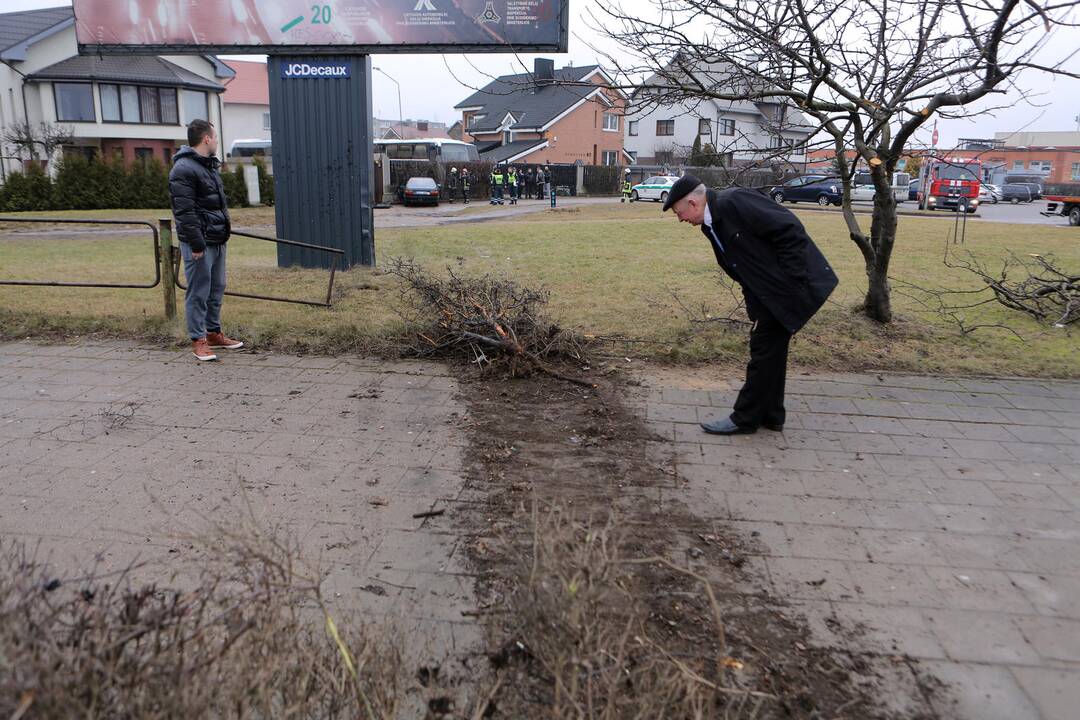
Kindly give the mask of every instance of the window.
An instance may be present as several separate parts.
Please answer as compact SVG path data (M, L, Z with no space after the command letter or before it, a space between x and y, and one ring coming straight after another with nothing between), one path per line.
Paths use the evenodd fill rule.
M140 113L143 123L156 124L161 124L161 119L160 108L158 102L158 96L156 88L140 87L139 91Z
M711 136L711 120L706 118L700 118L698 124L698 135L704 135Z
M770 136L768 148L772 149L776 149L786 146L783 138L779 136Z
M605 165L612 166L618 164L618 151L603 151L602 156L602 164Z
M637 160L638 152L636 151L626 151L630 159L631 164L637 164ZM1080 164L1077 165L1080 166Z
M1075 181L1080 181L1080 163L1073 163L1071 171L1071 179Z
M1024 169L1024 160L1014 160L1012 169L1015 171Z
M125 85L120 87L120 96L123 120L126 122L139 123L140 121L138 90L136 86Z
M163 162L167 168L171 164L173 152L171 148L165 147L167 148L163 148Z
M176 91L171 88L139 87L138 92L141 123L146 124L179 124L177 105Z
M163 123L177 125L179 121L176 90L172 89L160 88L158 90L161 112L161 119Z
M75 122L97 122L92 93L92 85L88 83L54 83L54 89L57 120Z
M603 130L608 131L618 131L619 127L619 115L612 113L603 113Z
M102 122L118 122L122 120L119 91L119 86L115 85L100 85L99 90L101 105Z
M503 144L510 144L513 140L513 136L512 131L506 130L503 134Z
M735 133L735 121L731 119L718 119L718 135L727 136L733 136Z
M145 147L136 147L134 152L137 161L142 162L147 162L153 158L153 149Z
M633 136L638 136L638 120L632 120L628 121L627 128L628 135Z
M263 130L271 130L271 113L263 113L262 116Z
M65 145L63 148L63 154L68 155L76 156L80 155L84 157L88 160L94 160L98 155L98 148L93 146L85 146Z
M656 120L656 136L673 136L675 123L674 119L668 120Z
M1042 171L1049 173L1052 169L1052 162L1048 160L1037 160L1031 162L1031 170Z
M201 91L185 90L181 90L182 123L189 124L192 120L199 119L208 119L209 115L207 93ZM268 114L264 114L264 129L270 129Z

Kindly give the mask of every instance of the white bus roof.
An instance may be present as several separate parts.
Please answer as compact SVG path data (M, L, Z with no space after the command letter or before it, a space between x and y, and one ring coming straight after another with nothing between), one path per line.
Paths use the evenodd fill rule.
M413 139L377 139L373 142L377 144L416 144L453 145L472 145L472 143L446 138L415 138Z

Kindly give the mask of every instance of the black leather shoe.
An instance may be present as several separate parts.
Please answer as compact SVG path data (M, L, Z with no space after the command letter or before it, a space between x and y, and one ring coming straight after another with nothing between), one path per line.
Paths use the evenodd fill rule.
M776 432L783 432L783 424L767 423L763 423L762 425L765 429Z
M724 435L747 434L754 434L758 428L739 426L728 417L705 422L700 424L703 430L709 434Z

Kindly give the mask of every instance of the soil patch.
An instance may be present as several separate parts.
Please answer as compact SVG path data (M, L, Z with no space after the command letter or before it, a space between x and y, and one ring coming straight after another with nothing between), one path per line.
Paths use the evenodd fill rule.
M746 560L757 540L698 517L679 499L676 473L656 456L657 441L624 401L626 387L603 379L595 389L584 389L546 376L516 380L466 379L462 389L468 408L470 493L459 515L470 560L478 575L479 614L487 616L491 662L503 679L489 709L493 716L551 718L570 690L534 652L537 628L529 623L546 622L537 609L524 605L522 568L535 567L537 518L550 506L560 507L581 525L617 539L624 559L659 557L710 580L722 616L723 633L718 636L715 610L701 583L689 573L659 562L629 565L633 570L613 580L625 589L624 601L644 603L643 629L664 654L696 677L691 684L719 688L703 708L708 716L779 718L929 718L927 697L940 689L918 677L916 662L908 657L863 654L816 639L799 613L774 596ZM616 602L593 610L626 621L627 611ZM583 660L580 673L584 684L602 672ZM577 717L620 717L597 709ZM582 626L605 621L599 617L575 621ZM834 634L859 633L859 628L836 628ZM910 693L910 704L897 694ZM748 705L746 697L762 700Z

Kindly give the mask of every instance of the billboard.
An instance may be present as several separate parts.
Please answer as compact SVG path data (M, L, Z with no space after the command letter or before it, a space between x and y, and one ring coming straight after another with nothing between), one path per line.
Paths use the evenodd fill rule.
M566 52L569 0L330 0L315 3L304 0L73 0L77 37L80 53L117 52L148 54L204 53L311 54L319 53L460 52Z

